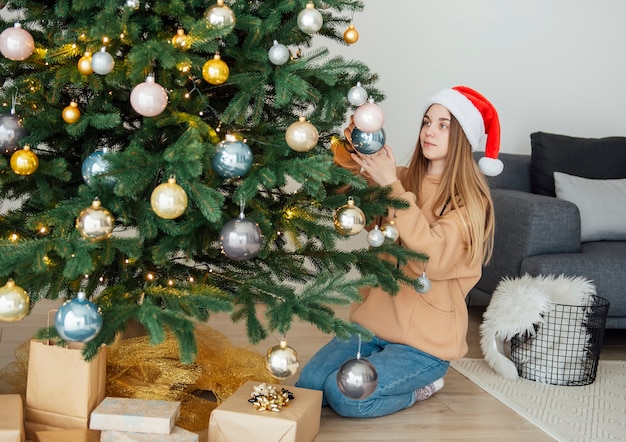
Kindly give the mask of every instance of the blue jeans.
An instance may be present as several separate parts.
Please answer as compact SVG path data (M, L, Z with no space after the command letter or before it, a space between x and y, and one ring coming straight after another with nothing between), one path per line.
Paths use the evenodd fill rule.
M374 365L378 376L378 384L376 390L367 398L360 400L351 399L341 392L337 383L337 371L346 360L357 358L359 336L353 336L349 341L342 341L335 337L315 354L302 370L299 380L294 384L298 387L323 391L322 405L329 405L337 414L347 417L375 417L390 414L413 405L415 401L415 391L444 376L449 366L449 361L445 361L406 345L396 344L374 337L372 341L361 343L361 357Z

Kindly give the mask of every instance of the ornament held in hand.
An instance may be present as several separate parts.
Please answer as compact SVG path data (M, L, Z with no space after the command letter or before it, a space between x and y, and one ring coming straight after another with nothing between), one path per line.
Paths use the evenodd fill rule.
M353 120L356 127L362 131L367 132L377 132L384 126L384 115L382 109L375 103L373 98L370 97L367 102L357 108L353 116Z
M76 298L64 302L58 309L55 319L55 327L60 337L66 341L75 342L87 342L92 340L101 330L103 323L102 314L96 304L87 299L85 293L81 291L77 293Z
M351 141L355 150L363 154L373 154L381 150L385 146L386 137L384 129L381 129L375 132L365 132L357 128L353 128L351 135Z

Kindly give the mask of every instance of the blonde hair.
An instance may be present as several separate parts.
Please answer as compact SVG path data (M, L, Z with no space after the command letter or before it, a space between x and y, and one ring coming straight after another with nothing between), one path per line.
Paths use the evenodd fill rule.
M465 241L469 250L468 257L468 264L473 264L480 260L485 265L490 259L493 251L494 231L494 221L493 204L486 180L473 158L471 146L458 121L452 114L449 132L449 145L447 159L440 186L433 205L433 216L437 219L442 215L436 211L445 206L449 209L457 209L462 206L466 208L467 218L463 217L462 228ZM408 167L403 184L408 191L418 194L420 184L427 173L429 160L425 158L422 151L419 139Z

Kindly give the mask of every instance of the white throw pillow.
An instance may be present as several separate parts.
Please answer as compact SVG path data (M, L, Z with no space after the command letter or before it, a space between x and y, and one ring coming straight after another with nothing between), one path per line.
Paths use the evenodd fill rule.
M554 172L555 192L558 198L572 202L578 206L581 218L581 241L618 240L626 240L626 179L590 179L566 174L559 172Z

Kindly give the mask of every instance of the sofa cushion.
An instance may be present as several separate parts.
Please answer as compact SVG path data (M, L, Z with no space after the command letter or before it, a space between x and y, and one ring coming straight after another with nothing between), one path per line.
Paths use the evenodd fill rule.
M557 198L572 202L577 205L580 213L581 223L581 242L607 240L626 240L626 190L626 179L604 180L583 178L558 172L554 172L555 188Z
M553 174L555 171L586 178L597 179L611 179L626 178L626 137L588 138L580 138L541 132L531 133L531 186L534 193L556 197Z

